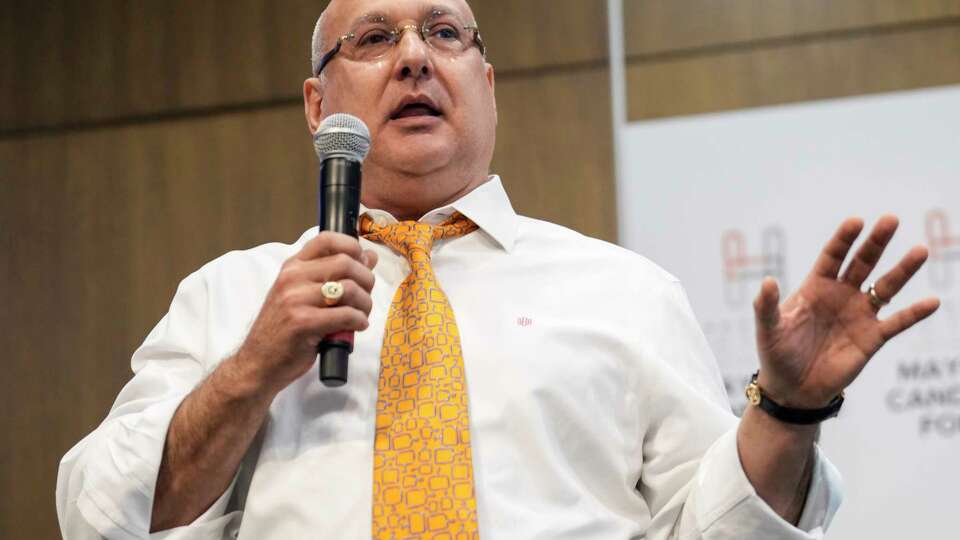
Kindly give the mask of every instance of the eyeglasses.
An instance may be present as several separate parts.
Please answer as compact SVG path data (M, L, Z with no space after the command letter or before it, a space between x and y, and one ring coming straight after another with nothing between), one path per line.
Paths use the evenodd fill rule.
M449 56L458 56L475 44L484 56L485 46L480 35L478 25L466 25L456 15L439 10L433 10L420 26L410 25L395 27L390 25L383 15L371 15L366 17L349 33L338 38L336 45L322 57L314 75L318 77L327 64L339 53L351 60L363 62L374 61L388 54L399 44L405 31L410 30L416 31L420 36L434 51Z

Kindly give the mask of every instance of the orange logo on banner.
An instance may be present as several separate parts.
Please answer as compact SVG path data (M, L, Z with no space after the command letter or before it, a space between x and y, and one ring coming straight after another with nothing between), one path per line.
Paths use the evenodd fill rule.
M951 230L949 218L946 212L940 209L936 209L928 212L926 216L925 225L927 240L929 247L929 272L932 285L940 290L949 288L953 282L953 270L951 266L955 263L960 262L960 236L954 236Z
M768 227L762 231L760 254L754 255L748 254L745 236L741 230L727 230L722 237L724 299L731 307L744 304L749 295L748 284L758 282L766 276L771 276L779 280L782 288L786 289L786 241L784 231L778 227Z

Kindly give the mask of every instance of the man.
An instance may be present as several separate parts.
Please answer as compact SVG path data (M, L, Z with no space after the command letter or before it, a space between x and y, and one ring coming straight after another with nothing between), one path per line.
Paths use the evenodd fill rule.
M123 389L106 421L63 458L58 485L58 510L65 538L214 538L618 538L748 539L819 538L840 502L836 474L814 446L818 422L836 412L840 395L883 343L938 309L936 299L925 300L881 322L876 313L924 263L926 250L916 247L864 294L860 290L896 229L895 217L882 218L842 272L842 265L863 224L854 218L842 224L797 292L781 305L775 281L765 281L755 303L761 368L754 394L766 410L750 405L739 424L729 410L712 357L677 281L641 257L552 225L514 215L497 177L488 177L497 120L493 69L486 61L472 12L464 0L334 0L319 21L314 43L314 76L304 84L305 112L312 133L329 114L346 112L362 118L371 130L372 149L364 168L362 240L311 230L293 245L270 244L215 260L182 282L169 311L133 357L134 379ZM349 384L337 390L320 386L314 353L321 337L342 330L358 331Z

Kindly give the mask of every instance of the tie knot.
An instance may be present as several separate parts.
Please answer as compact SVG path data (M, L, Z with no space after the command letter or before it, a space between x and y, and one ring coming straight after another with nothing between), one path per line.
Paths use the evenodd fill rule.
M457 237L468 234L479 228L470 219L456 211L449 218L439 225L431 225L414 221L405 221L383 226L377 225L366 213L361 217L360 226L361 235L368 240L381 242L402 254L411 262L417 254L424 255L429 259L434 240Z

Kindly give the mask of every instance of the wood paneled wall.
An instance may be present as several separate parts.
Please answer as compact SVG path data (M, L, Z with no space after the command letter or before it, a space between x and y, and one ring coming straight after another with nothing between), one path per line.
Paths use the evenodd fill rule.
M129 355L164 311L180 278L225 251L277 240L291 241L314 222L316 164L303 122L299 87L308 71L308 44L314 21L326 2L315 0L146 0L141 2L53 0L41 4L14 1L0 7L0 348L7 356L0 394L7 413L0 417L0 492L0 538L57 538L53 491L58 459L101 419L129 374ZM629 112L633 120L960 82L960 0L626 0ZM500 122L494 170L502 175L517 209L610 240L616 239L605 2L601 0L472 0L496 69Z
M960 83L960 0L625 0L628 95L628 117L637 120L729 110Z

